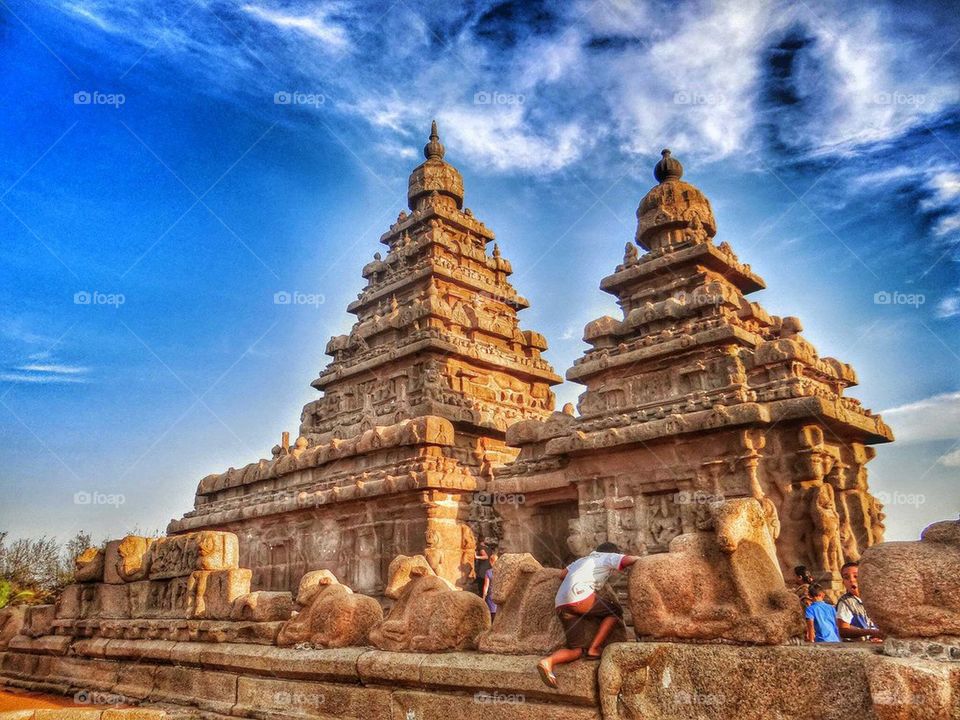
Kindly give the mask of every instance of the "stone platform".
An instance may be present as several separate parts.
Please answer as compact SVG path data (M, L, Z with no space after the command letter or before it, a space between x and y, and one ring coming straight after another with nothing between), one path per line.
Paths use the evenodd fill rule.
M960 663L885 656L880 646L863 644L750 647L714 644L620 643L609 646L600 664L579 662L558 669L559 691L544 688L534 670L535 656L505 656L469 652L434 654L391 653L365 648L302 650L236 644L106 639L74 640L66 647L60 637L23 640L0 656L0 684L50 692L106 692L165 711L174 718L295 718L367 720L671 720L729 718L792 720L955 720L960 717Z

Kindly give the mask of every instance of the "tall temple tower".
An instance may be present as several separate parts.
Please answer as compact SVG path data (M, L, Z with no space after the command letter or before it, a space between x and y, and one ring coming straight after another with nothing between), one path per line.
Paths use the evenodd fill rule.
M324 394L304 407L297 441L274 448L273 458L204 478L198 486L194 510L168 526L171 533L207 528L238 533L242 566L253 568L255 589L295 589L303 573L326 567L357 592L382 594L388 563L398 554L425 554L437 574L463 586L469 581L478 535L500 535L497 520L483 494L495 468L516 457L517 451L504 443L506 428L517 421L548 418L555 405L551 386L562 381L540 354L548 346L541 334L518 327L517 312L529 305L506 280L513 270L496 245L486 253L494 234L463 205L463 177L445 160L435 121L421 163L409 177L408 207L380 240L389 249L362 268L366 286L347 309L358 317L349 334L331 338L326 351L334 359L311 385Z
M567 372L567 379L587 385L579 400L579 417L557 412L547 422L525 421L510 428L507 441L523 449L517 461L497 471L496 492L524 495L525 503L500 506L507 551L530 551L543 561L557 566L570 551L580 555L604 540L615 541L631 553L663 552L674 537L702 526L708 503L716 497L754 496L763 503L785 574L801 563L837 590L840 565L883 537L883 509L868 490L866 464L876 452L867 445L893 440L889 427L843 391L857 383L852 367L833 358L820 356L802 335L798 318L773 316L744 296L764 287L763 280L737 259L727 242L715 243L716 223L709 201L698 188L683 181L681 164L666 149L654 172L658 184L640 201L636 245L628 242L622 264L600 286L617 298L623 318L603 317L586 325L583 339L592 346ZM549 531L565 520L569 523L561 539Z

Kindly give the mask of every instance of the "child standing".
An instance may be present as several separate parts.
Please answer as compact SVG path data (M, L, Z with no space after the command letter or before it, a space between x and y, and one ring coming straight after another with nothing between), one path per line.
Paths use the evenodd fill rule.
M809 586L808 595L811 601L805 610L806 626L806 641L811 642L841 642L837 625L836 612L835 608L824 601L825 593L821 585L814 583Z

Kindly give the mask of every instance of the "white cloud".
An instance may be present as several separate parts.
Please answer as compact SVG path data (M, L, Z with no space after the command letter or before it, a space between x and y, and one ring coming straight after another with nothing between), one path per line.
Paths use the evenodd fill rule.
M35 374L11 372L0 373L0 382L9 382L19 384L84 384L88 382L87 378L60 374Z
M953 294L941 299L937 305L936 310L936 316L941 319L948 319L960 316L960 294Z
M41 373L48 373L60 375L73 375L82 374L88 372L89 368L80 366L57 364L29 364L16 367L15 370L26 372Z
M957 449L945 454L939 458L939 463L947 467L960 467L960 448Z
M346 50L350 45L348 33L344 27L330 19L331 8L323 6L318 7L314 12L305 14L294 14L250 4L242 6L243 11L264 22L269 23L283 30L294 30L319 40L332 49L339 51Z
M951 392L936 395L917 401L885 410L881 413L884 419L893 429L898 442L916 442L960 438L960 392Z

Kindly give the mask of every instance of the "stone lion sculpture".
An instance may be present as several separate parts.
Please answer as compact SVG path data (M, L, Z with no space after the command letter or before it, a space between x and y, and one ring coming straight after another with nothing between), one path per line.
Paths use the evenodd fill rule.
M498 606L496 617L490 630L480 637L478 649L482 652L517 654L548 654L565 643L563 628L555 612L554 600L561 581L562 570L543 567L530 553L502 554L493 568L492 599Z
M453 589L449 583L436 575L423 555L409 556L399 555L390 564L385 595L396 601L383 622L370 633L370 642L379 649L393 651L436 652L476 649L479 635L491 627L490 613L481 597L469 592Z
M330 570L319 570L305 574L301 580L296 601L303 609L286 622L278 634L277 645L286 647L305 642L320 648L334 648L369 645L369 632L383 620L383 612L379 603L373 598L355 593L347 586L340 583Z
M859 579L863 601L870 617L885 633L898 637L960 636L960 520L936 522L924 530L919 541L901 542L887 542L867 548L860 561Z
M645 556L634 565L629 578L629 600L637 638L723 641L756 644L779 644L802 634L802 610L798 597L785 589L773 541L761 504L752 497L712 503L709 508L711 530L680 535L671 541L668 552Z

